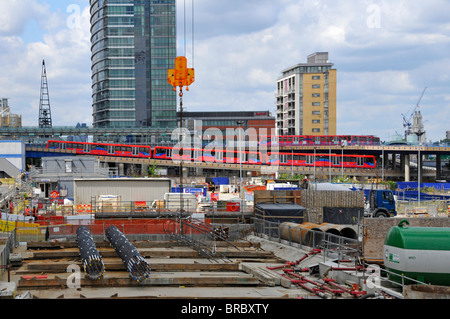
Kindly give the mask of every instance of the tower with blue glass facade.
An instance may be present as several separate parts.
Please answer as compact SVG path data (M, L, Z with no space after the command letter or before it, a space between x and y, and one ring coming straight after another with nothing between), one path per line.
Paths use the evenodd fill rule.
M171 129L177 126L176 112L176 93L167 82L167 70L173 68L176 55L176 0L90 0L91 12L92 89L93 105L93 126L99 128L120 128L149 127L157 129Z

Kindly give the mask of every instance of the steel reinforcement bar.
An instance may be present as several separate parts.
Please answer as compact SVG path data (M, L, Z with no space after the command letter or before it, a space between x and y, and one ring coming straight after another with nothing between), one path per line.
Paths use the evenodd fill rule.
M118 230L116 226L111 226L107 228L106 233L107 238L115 250L122 260L126 267L132 278L138 282L149 278L151 270L149 265L146 261L140 254L138 250L131 244L123 233Z
M100 255L96 247L95 243L91 234L89 230L86 226L81 226L76 229L78 246L84 270L87 277L92 280L99 280L103 275L105 271L104 264Z

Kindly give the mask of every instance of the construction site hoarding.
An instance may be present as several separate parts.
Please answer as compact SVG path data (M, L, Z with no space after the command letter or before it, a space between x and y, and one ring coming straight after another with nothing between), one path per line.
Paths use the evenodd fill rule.
M75 205L89 204L94 200L98 199L99 196L110 195L120 196L121 201L130 202L135 202L144 201L151 202L155 200L160 200L164 199L164 194L171 192L172 182L169 178L102 178L98 179L74 179L74 199Z
M304 215L305 208L301 206L294 204L257 204L254 211L256 217L265 220L273 222L289 222L302 223Z
M305 215L305 221L316 223L323 223L323 211L324 207L357 208L364 209L364 193L360 191L320 190L254 190L254 205L265 204L296 204L306 208Z
M364 209L360 207L323 207L323 222L328 223L354 225L358 224L359 221L361 221L364 215Z

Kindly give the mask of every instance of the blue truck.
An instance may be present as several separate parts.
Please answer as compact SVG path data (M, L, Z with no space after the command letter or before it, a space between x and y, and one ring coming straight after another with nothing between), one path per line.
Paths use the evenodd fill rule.
M366 189L364 192L366 200L365 209L365 216L372 217L379 217L383 218L388 217L395 217L397 214L395 207L396 205L394 195L396 195L398 200L418 201L418 194L417 190L407 190L393 191L388 189L376 190L370 190ZM450 196L446 195L427 194L420 191L420 200L424 201L435 200L444 200L450 203Z
M369 217L381 218L394 217L398 214L396 213L395 205L394 194L392 190L386 189L380 190L366 190L365 193L367 200L366 211L365 215Z

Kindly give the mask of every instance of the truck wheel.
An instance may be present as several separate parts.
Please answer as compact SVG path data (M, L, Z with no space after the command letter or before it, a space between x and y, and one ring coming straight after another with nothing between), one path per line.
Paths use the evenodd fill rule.
M375 216L377 218L388 218L389 216L384 212L377 212Z

